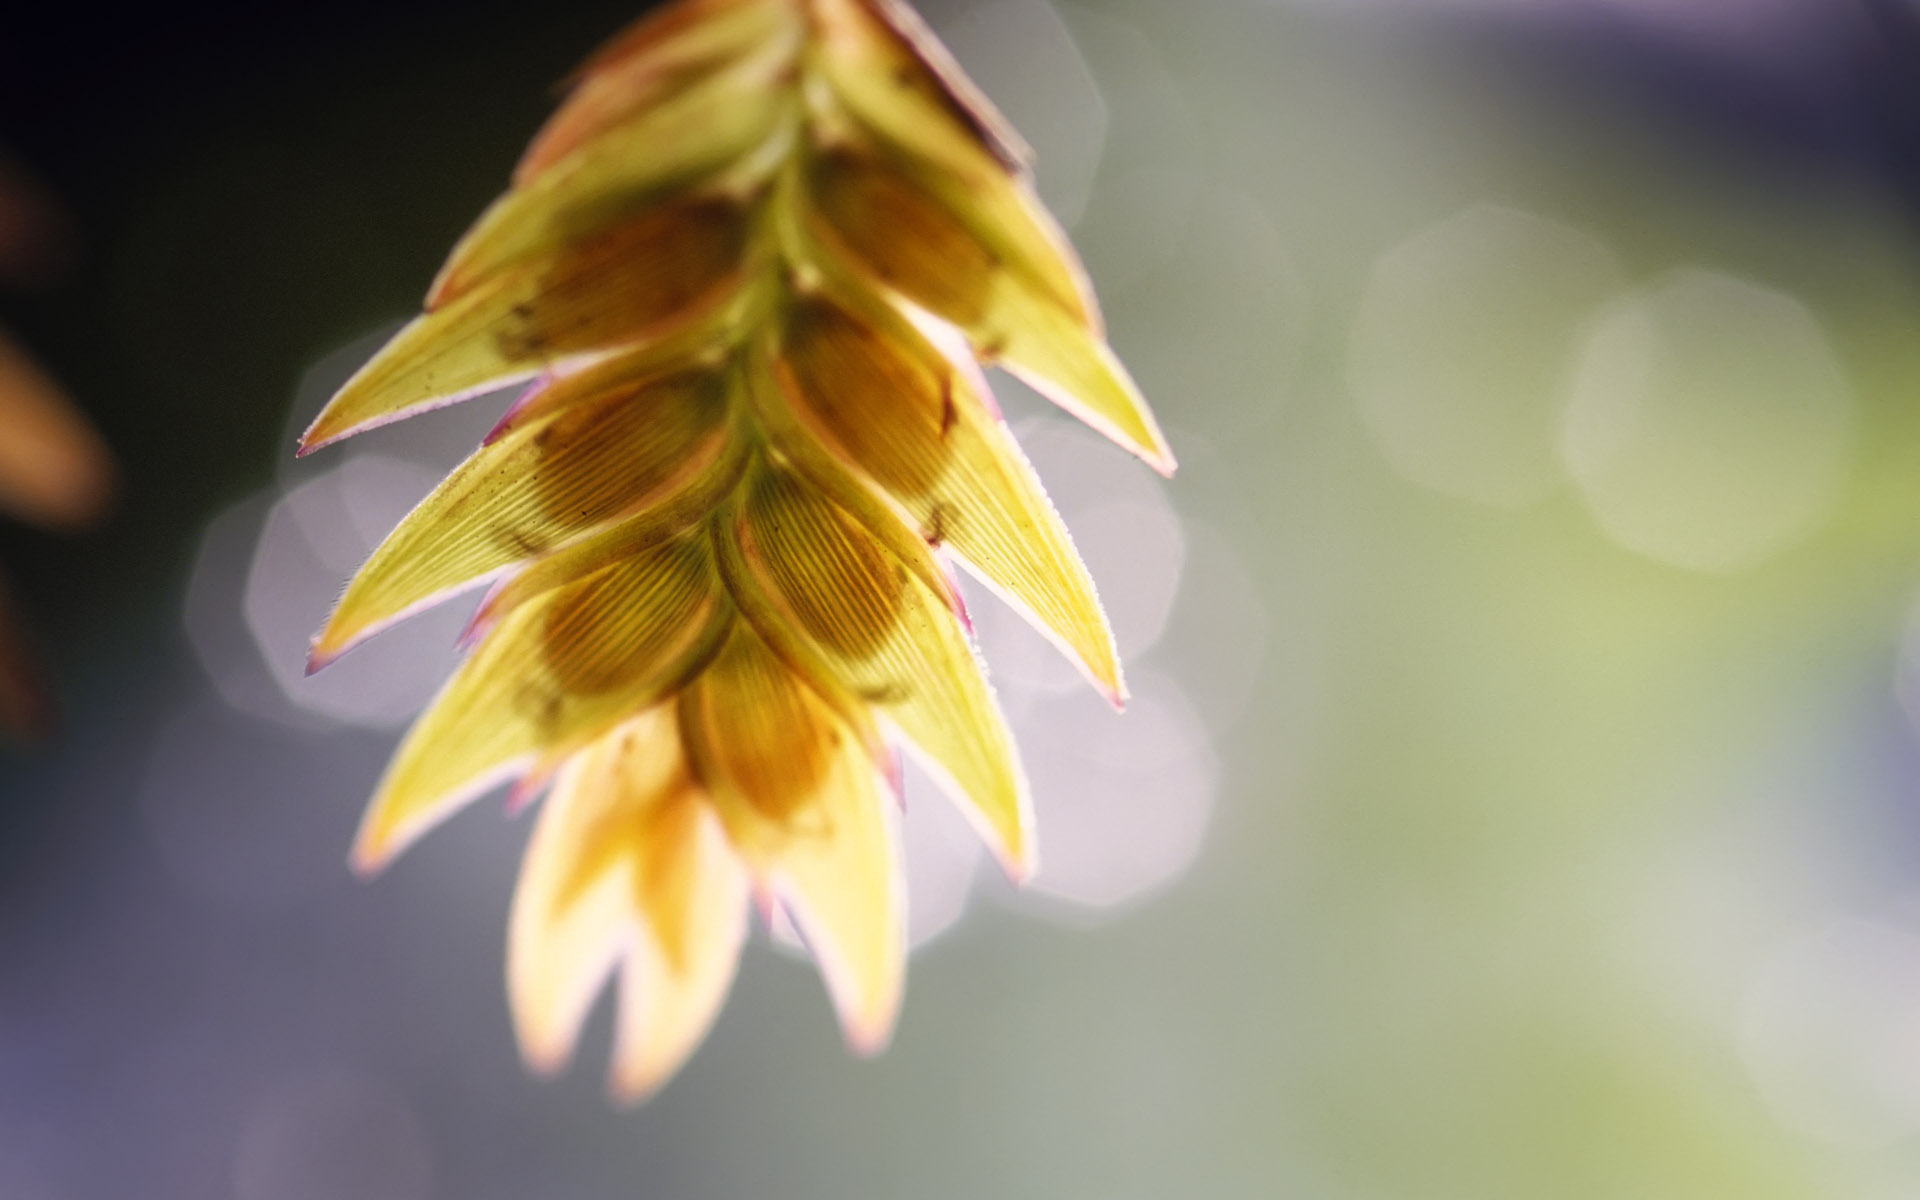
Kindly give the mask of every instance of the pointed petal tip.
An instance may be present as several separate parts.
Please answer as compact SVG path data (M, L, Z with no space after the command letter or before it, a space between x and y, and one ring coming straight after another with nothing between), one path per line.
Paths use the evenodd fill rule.
M494 623L494 598L497 592L491 590L477 607L455 639L455 648L463 652L471 650L484 636Z
M309 678L338 660L343 651L339 648L328 646L317 637L310 648L303 673Z
M529 1074L542 1079L552 1079L562 1073L571 1060L571 1046L564 1040L549 1033L542 1033L520 1028L517 1038L519 1054L523 1067Z
M330 426L326 419L325 411L301 434L296 444L295 458L303 458L343 440L357 431L353 429L341 429Z
M873 1058L883 1053L891 1043L897 1023L898 1004L897 999L882 1011L843 1020L843 1037L850 1053L861 1058Z
M1020 847L1012 848L995 845L990 847L992 855L1008 881L1018 887L1022 887L1031 882L1037 873L1039 864L1030 835Z
M652 1099L678 1070L678 1063L649 1064L643 1068L617 1062L607 1077L606 1092L609 1103L616 1108L626 1110L639 1107Z
M369 880L379 875L392 860L393 852L391 848L381 844L381 840L364 833L356 841L350 853L348 863L350 871L361 880Z
M513 784L506 798L505 805L508 817L517 817L532 807L545 791L553 778L553 771L535 767Z
M1130 439L1119 439L1127 449L1163 478L1173 478L1177 473L1179 464L1170 444L1163 433L1157 426L1149 425L1147 431L1149 440L1137 441Z

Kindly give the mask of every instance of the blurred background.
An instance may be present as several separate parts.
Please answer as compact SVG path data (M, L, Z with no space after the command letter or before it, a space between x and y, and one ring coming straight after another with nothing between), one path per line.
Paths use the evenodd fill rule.
M1911 0L936 0L921 8L1039 150L1039 187L1081 245L1125 357L1170 429L1184 470L1166 485L1003 379L1003 399L1109 599L1138 702L1116 719L1034 637L978 599L980 634L1034 777L1046 866L1031 892L1013 895L928 788L912 785L907 820L917 949L896 1044L871 1063L846 1055L811 967L762 936L708 1045L659 1099L626 1113L603 1102L604 1011L569 1075L537 1081L516 1062L500 980L505 911L525 826L484 801L368 885L343 866L358 811L403 726L448 669L466 601L397 629L312 681L299 675L307 636L379 535L475 444L508 397L480 400L294 463L293 432L416 305L441 255L498 189L571 65L633 15L635 1L514 5L498 0L234 7L184 0L131 15L81 2L0 12L0 150L65 206L79 247L63 284L0 294L0 320L66 382L122 458L122 508L92 537L0 531L0 557L60 680L67 727L57 743L0 763L0 1196L10 1200L462 1200L617 1197L1552 1198L1892 1200L1920 1193L1920 17Z

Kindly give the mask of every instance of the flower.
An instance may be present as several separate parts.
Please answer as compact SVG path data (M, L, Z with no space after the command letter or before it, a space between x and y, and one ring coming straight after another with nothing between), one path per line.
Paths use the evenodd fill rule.
M351 582L313 648L316 669L385 626L482 580L493 582L471 625L472 653L401 745L365 816L353 860L371 872L472 796L509 779L525 800L550 784L509 921L508 987L524 1056L538 1069L566 1063L591 1000L617 969L621 990L613 1091L632 1100L660 1085L698 1044L728 990L753 901L784 906L819 964L850 1044L865 1052L885 1045L900 1001L905 948L894 751L903 747L932 770L1016 878L1034 865L1028 801L1013 743L975 655L949 565L957 562L1032 620L1117 705L1125 695L1113 642L1084 565L994 406L979 365L998 363L1166 473L1174 465L1162 435L1104 338L1095 303L1070 248L1033 196L1018 141L910 10L893 0L683 0L641 21L591 59L499 198L453 252L419 316L341 389L304 437L300 452L517 380L534 381L476 453L395 529Z

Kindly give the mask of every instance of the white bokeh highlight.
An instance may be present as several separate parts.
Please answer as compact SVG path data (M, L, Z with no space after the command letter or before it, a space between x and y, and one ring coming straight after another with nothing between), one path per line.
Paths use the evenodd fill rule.
M1856 400L1824 331L1804 304L1784 293L1729 275L1685 269L1612 306L1595 322L1583 347L1562 434L1563 457L1598 525L1621 546L1661 562L1707 572L1731 572L1757 564L1806 538L1828 517L1852 461Z
M398 624L312 677L305 672L308 648L348 580L390 530L448 473L477 448L507 402L508 393L475 399L417 420L398 422L297 460L291 453L299 435L338 388L391 336L397 321L361 336L320 357L301 375L285 428L286 453L277 467L277 484L226 509L210 523L202 537L190 576L183 620L196 658L218 692L235 710L308 730L350 726L387 730L403 726L424 706L460 660L455 645L475 598L456 598Z
M1738 1044L1741 1057L1772 1114L1785 1128L1828 1144L1855 1149L1883 1147L1920 1131L1920 937L1885 922L1846 918L1801 932L1779 947L1752 984L1739 1013Z
M1133 698L1125 714L1116 714L1090 691L1050 696L1030 708L1017 731L1035 802L1040 868L1027 888L1034 893L1094 909L1111 908L1143 897L1181 876L1201 849L1219 780L1219 766L1207 730L1176 682L1157 673L1136 670L1132 677Z
M935 782L909 761L905 765L905 805L901 821L908 901L908 945L920 947L953 927L966 913L977 870L998 870L987 859L977 832Z
M1572 363L1587 319L1626 288L1622 270L1604 243L1575 227L1517 210L1481 205L1464 211L1406 240L1378 260L1364 294L1350 340L1347 375L1350 387L1379 449L1400 474L1417 483L1455 497L1500 506L1523 506L1553 492L1564 480L1557 458L1557 435Z
M261 658L284 695L301 709L344 724L393 729L408 722L436 692L458 661L456 643L472 604L449 602L401 623L318 673L307 674L308 642L326 620L346 581L386 535L438 482L438 477L422 466L381 456L357 455L286 493L267 514L243 588L243 613Z

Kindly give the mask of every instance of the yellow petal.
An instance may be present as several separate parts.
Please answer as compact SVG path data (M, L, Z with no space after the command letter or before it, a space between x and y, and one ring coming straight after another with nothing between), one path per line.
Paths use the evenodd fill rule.
M849 694L888 720L921 755L934 775L943 781L1012 874L1023 875L1030 867L1030 820L1026 792L1012 743L977 660L952 610L851 516L787 470L764 466L748 475L743 501L716 538L722 572L741 611L775 653L832 703Z
M985 163L964 177L866 134L856 133L813 156L807 174L812 233L826 251L920 308L962 329L982 362L1003 364L1067 410L1166 474L1173 471L1172 453L1144 399L1104 341L1102 326L1077 260L1026 184Z
M508 991L524 1057L535 1070L555 1071L570 1059L584 1018L615 960L623 959L611 1087L617 1098L636 1101L671 1075L699 1043L725 998L746 928L748 881L714 814L686 774L672 707L665 705L627 723L568 762L548 799L523 864L509 928Z
M1162 475L1171 477L1178 466L1171 447L1128 371L1104 340L1053 306L1029 293L1011 290L999 297L999 317L969 334L984 362L998 363L1061 408L1137 456Z
M778 383L776 338L770 336L757 342L748 356L747 383L752 409L777 457L791 470L866 529L924 585L957 612L962 602L918 531L874 489L870 481L833 452L801 422L800 415Z
M695 323L735 286L750 225L748 210L736 201L710 197L650 209L560 253L499 273L408 325L344 385L303 437L302 453L366 429L560 367L661 338Z
M948 548L1071 656L1105 694L1117 701L1123 694L1116 650L1091 581L1041 486L1002 423L991 413L976 376L959 368L909 323L880 305L854 306L821 296L800 301L791 311L776 368L789 400L818 434L905 510L928 541Z
M705 521L737 484L748 454L738 440L729 443L718 458L696 481L655 504L540 559L500 583L481 601L464 640L469 641L483 635L519 608L558 589L657 549Z
M756 55L608 129L496 200L458 245L429 292L428 308L440 308L512 267L565 249L662 204L681 202L701 185L742 195L767 173L791 132L795 108L786 90L774 85L792 65L777 55Z
M555 1073L571 1061L582 1025L595 998L622 955L634 923L630 828L658 797L607 786L598 746L579 753L562 771L545 802L523 860L510 911L506 966L509 1002L523 1059L537 1072ZM668 756L664 768L678 766L678 756Z
M1034 293L1098 333L1100 321L1078 261L1029 188L984 158L971 172L959 176L853 126L837 137L829 129L821 135L830 143L807 155L805 197L819 218L861 263L882 281L964 329L979 325L993 314L997 290L1013 287Z
M861 739L755 635L738 625L726 649L683 697L679 707L689 754L730 835L762 887L784 901L817 960L850 1045L864 1054L880 1050L890 1036L902 991L905 958L904 907L895 805Z
M700 1044L719 1012L732 981L747 927L749 885L745 873L710 806L696 802L680 806L677 842L659 841L655 847L663 857L671 848L675 869L690 876L674 933L687 949L678 959L667 953L658 935L636 937L622 971L610 1089L617 1101L633 1104L647 1097L672 1076ZM658 929L670 918L656 910L653 925Z
M315 662L324 662L379 628L492 573L566 543L627 512L685 488L716 464L728 442L726 376L719 370L694 370L626 383L517 425L511 433L477 451L395 529L356 575L316 643Z
M1002 171L1020 171L1031 158L1031 150L913 10L900 0L815 0L812 6L818 39L817 67L842 104L865 122L935 157L965 168L988 155Z
M515 182L522 185L591 141L644 111L711 79L718 71L752 57L796 53L804 27L801 14L791 0L693 0L652 11L601 49L575 73L576 83L565 103L541 130L516 169Z
M716 650L732 617L718 584L705 538L681 537L544 595L516 610L496 627L416 723L397 753L364 818L353 856L358 869L372 871L465 801L542 759L568 754L629 716L680 689Z

